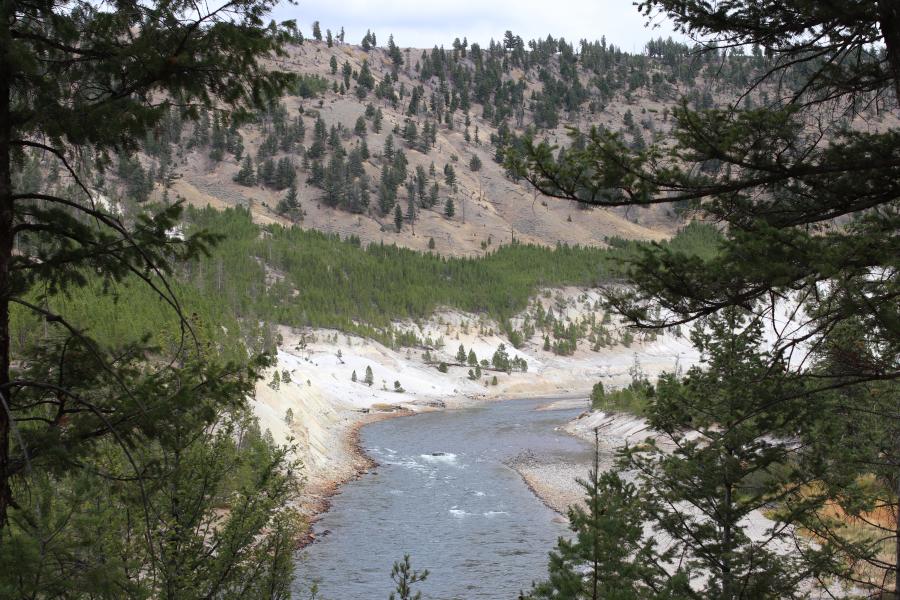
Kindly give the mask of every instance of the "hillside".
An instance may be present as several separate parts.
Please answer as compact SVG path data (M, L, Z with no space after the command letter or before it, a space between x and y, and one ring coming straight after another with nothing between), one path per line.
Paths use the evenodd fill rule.
M692 108L726 107L767 68L767 60L758 48L749 54L704 52L670 40L651 41L640 54L629 54L603 41L574 44L553 37L527 43L512 34L486 48L459 42L450 50L401 48L390 38L386 46L378 46L372 33L359 45L303 39L299 32L283 56L270 59L270 67L298 77L288 94L239 120L227 112L198 110L194 124L174 108L141 146L114 157L115 177L96 177L95 188L125 207L147 198L168 202L180 198L197 207L245 207L259 224L279 223L418 250L431 250L446 256L478 256L512 240L550 246L562 243L601 247L609 237L652 241L669 237L684 223L677 205L599 209L545 197L504 169L503 152L528 134L564 147L583 141L569 136L572 128L583 131L596 127L618 133L632 148L641 149L654 141L670 141L674 112L683 100ZM802 82L802 72L787 71L778 87L766 83L755 87L739 100L745 108L775 105ZM852 127L862 130L880 129L897 119L875 101L857 111ZM23 188L58 181L55 167L36 157L22 175ZM712 159L701 166L702 172L717 174L722 164Z
M289 55L272 65L303 76L297 91L251 123L224 135L228 147L238 138L243 152L215 152L216 116L206 118L212 133L194 132L178 145L171 169L169 197L182 197L195 206L249 206L256 221L290 223L368 242L384 242L424 251L433 238L435 251L447 255L476 255L512 239L549 246L561 242L600 246L608 236L645 240L667 238L682 222L667 208L630 210L590 209L539 195L525 182L511 179L496 159L500 143L528 130L566 144L568 127L602 126L637 138L661 136L669 129L669 112L680 94L676 71L658 58L623 53L612 47L596 47L603 64L589 65L590 47L567 59L565 42L553 42L550 52L535 44L528 55L502 49L456 51L380 48L306 40L289 48ZM257 170L270 157L274 163L287 158L296 171L296 195L301 209L290 218L277 208L287 192L285 184L241 185L234 180L248 156ZM352 151L366 145L361 170L345 179L362 176L362 195L368 195L368 206L350 206L347 198L329 198L329 177L337 140L339 154L353 161ZM389 135L394 149L404 154L403 176L388 184L390 199L382 201L385 165L396 166L384 148ZM409 223L407 179L420 180L413 224ZM279 141L274 153L259 149L273 137ZM448 164L454 171L455 185L449 184L443 170ZM395 223L396 204L405 218L398 233ZM680 62L688 61L686 47L676 46ZM359 83L362 71L371 72L372 82ZM448 198L455 204L452 218L445 213ZM410 123L423 140L409 136ZM479 171L470 167L474 156L481 164ZM284 143L285 132L293 131L293 141ZM429 198L433 184L438 183L436 197ZM315 149L317 139L325 144L325 151ZM155 194L161 198L163 185L156 185ZM691 69L702 73L703 60ZM154 159L141 161L153 170ZM357 131L358 120L363 118L364 130ZM392 57L402 57L398 66Z

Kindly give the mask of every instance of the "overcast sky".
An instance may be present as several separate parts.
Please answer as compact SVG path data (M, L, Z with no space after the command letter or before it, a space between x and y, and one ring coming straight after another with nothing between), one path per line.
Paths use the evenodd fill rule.
M641 50L648 39L672 34L671 26L665 21L657 22L657 28L649 29L631 0L382 0L378 1L352 0L299 0L297 7L283 2L276 10L274 16L277 20L295 19L306 36L310 35L312 21L320 20L323 32L327 27L336 32L345 27L347 42L358 44L368 28L377 34L378 45L384 45L392 32L399 46L431 48L436 45L450 46L455 37L486 45L490 39L501 40L506 30L511 30L525 40L544 38L549 34L577 43L581 39L597 40L604 34L608 41L629 52Z

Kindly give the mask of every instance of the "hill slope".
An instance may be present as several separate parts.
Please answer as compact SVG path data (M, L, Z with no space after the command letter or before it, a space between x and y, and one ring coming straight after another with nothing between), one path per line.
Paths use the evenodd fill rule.
M481 85L477 80L491 69L491 58L473 59L474 47L464 59L456 52L397 49L405 63L397 67L386 49L307 41L290 47L288 56L274 66L304 75L304 82L297 94L283 98L280 107L239 130L244 152L258 169L267 157L258 151L269 135L300 117L305 131L296 148L279 148L271 157L274 163L287 157L297 169L296 192L304 214L299 226L360 238L363 242L385 242L420 250L427 249L432 238L436 252L448 255L478 255L512 239L548 245L560 242L599 245L612 236L641 240L667 238L681 222L666 208L627 212L607 209L586 209L570 202L544 198L523 181L513 181L495 159L497 139L537 127L538 134L568 144L566 127L599 125L618 130L638 120L647 135L662 135L668 128L668 110L677 95L673 86L664 95L646 85L604 93L595 75L581 63L576 66L578 82L585 89L579 107L567 111L565 97L559 101L558 114L546 119L546 98L552 85L562 86L563 57L554 53L541 63L532 56L528 65L511 66L513 51L505 53L493 91L481 104L473 97L465 111L459 106L447 120L450 107L466 104L461 96ZM209 145L189 143L180 148L170 192L200 206L248 206L258 222L292 222L276 210L286 191L279 185L241 185L233 181L243 162L227 151L221 160L212 159ZM364 140L370 155L362 164L368 179L369 205L360 211L330 207L322 184L309 183L310 169L303 169L304 153L311 153L315 140L315 122L321 118L326 132L336 129L344 157ZM396 182L396 199L405 221L397 232L394 211L380 203L379 183L386 163L385 144L388 136L406 158L406 179L413 177L418 166L427 174L427 187L439 183L437 202L431 206L417 201L415 222L409 226L406 181ZM444 56L446 75L424 78L421 64L439 54ZM616 63L638 60L648 74L663 67L644 56L630 56L609 48ZM435 126L430 144L403 140L411 122L418 133ZM361 99L359 73L368 67L374 83ZM454 170L456 186L448 185L443 173L447 164ZM372 109L379 110L382 123L379 133L373 130ZM358 119L363 116L367 130L362 136L354 132ZM318 159L327 170L332 146ZM455 204L453 217L445 215L448 197ZM475 155L482 166L477 172L469 167ZM504 105L507 88L518 98ZM510 114L499 120L501 109ZM332 60L338 67L332 75Z

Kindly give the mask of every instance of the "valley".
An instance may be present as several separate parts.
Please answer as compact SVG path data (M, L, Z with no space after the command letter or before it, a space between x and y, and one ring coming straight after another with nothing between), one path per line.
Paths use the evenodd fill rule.
M418 600L509 599L530 600L899 600L900 588L900 7L885 1L648 0L622 8L612 2L383 4L228 0L212 5L184 2L0 2L0 579L0 597L14 599Z

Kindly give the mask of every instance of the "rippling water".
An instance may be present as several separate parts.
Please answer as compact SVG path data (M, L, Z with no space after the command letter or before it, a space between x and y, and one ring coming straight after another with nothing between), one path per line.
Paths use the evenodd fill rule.
M496 402L472 409L438 412L378 422L364 427L361 440L367 452L381 464L376 471L344 486L334 499L331 510L316 524L317 533L329 532L298 556L296 594L303 599L311 583L316 581L323 600L386 599L391 589L390 572L393 562L409 552L415 569L427 568L432 574L420 587L424 598L436 600L514 599L535 580L546 576L547 553L566 530L564 524L529 491L518 475L503 462L527 450L539 456L553 456L584 463L590 456L589 446L555 428L577 415L580 410L534 411L549 400Z

